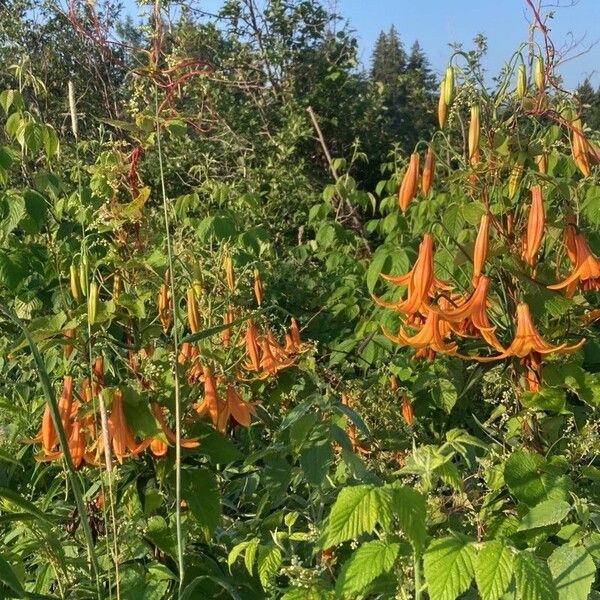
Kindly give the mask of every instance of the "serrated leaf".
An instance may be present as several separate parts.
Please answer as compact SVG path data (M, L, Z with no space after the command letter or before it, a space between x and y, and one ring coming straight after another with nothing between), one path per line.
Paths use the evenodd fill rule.
M533 507L523 518L519 527L519 531L527 530L542 527L560 522L567 516L571 509L570 504L565 501L557 500L546 500Z
M379 576L390 571L394 565L400 550L400 544L387 542L382 540L375 540L361 545L344 564L336 585L336 593L338 597L345 597L352 598L362 591Z
M586 548L582 546L573 546L563 545L556 549L548 559L548 565L555 582L559 600L586 600L589 594L595 578L596 568L593 560Z
M260 538L253 538L248 545L245 551L244 558L244 563L249 574L252 575L253 571L253 567L259 546Z
M563 476L558 476L553 473L547 472L547 462L544 457L524 451L517 451L510 456L505 465L504 478L511 492L521 501L531 506L538 504L546 499L567 500L569 484L567 478Z
M431 383L431 391L434 402L447 413L450 413L456 403L458 396L458 391L451 381L441 378L443 379L437 379Z
M268 547L261 547L259 551L257 571L263 588L266 588L270 580L277 572L282 562L282 554L280 549L277 546L273 545Z
M510 549L504 545L501 541L496 540L492 540L484 543L483 547L480 551L477 560L477 566L475 576L476 583L482 600L498 600L506 591L512 579L513 573L513 555Z
M517 554L514 561L514 570L516 587L520 600L558 600L558 594L549 569L546 563L531 552L524 551Z
M429 546L424 556L424 571L430 600L454 600L469 588L475 573L474 565L476 557L476 552L470 540L466 537L457 535L434 540Z
M398 519L402 530L406 535L416 552L420 554L425 543L426 535L426 519L427 515L426 506L426 500L424 495L409 487L401 486L393 488L392 508Z
M391 505L392 496L389 490L385 490L367 485L358 485L342 489L333 505L319 544L321 548L328 548L359 536L373 531L377 523L391 518Z

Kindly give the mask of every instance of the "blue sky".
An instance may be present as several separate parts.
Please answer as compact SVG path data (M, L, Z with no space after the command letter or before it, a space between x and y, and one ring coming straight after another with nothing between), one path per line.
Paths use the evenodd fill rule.
M450 54L449 42L461 42L468 49L475 34L482 33L487 36L489 49L485 64L490 76L494 75L522 41L527 39L531 15L523 0L321 0L326 7L336 7L338 13L346 19L359 40L360 58L363 64L368 67L373 46L379 31L395 25L407 49L418 38L436 73L442 73ZM543 3L563 6L554 9L555 17L551 23L552 36L557 50L575 41L582 40L576 54L600 39L600 0L575 0L576 5L571 7L571 0L551 0ZM595 86L600 85L600 43L596 43L586 54L565 63L560 70L568 86L573 87L588 74ZM194 0L194 4L210 11L215 11L222 4L221 0ZM123 0L130 11L134 12L135 0Z

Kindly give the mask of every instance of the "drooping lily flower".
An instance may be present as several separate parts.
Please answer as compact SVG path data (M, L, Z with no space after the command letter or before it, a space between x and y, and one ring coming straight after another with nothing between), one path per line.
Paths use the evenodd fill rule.
M256 371L260 370L260 363L258 341L258 332L252 319L249 318L245 336L245 340L246 352L250 361L245 364L244 368L251 371Z
M523 246L523 258L532 267L536 264L537 255L542 241L545 223L545 218L543 200L541 186L536 185L531 188L532 196L532 203L528 218L526 239Z
M406 423L410 426L412 426L414 419L414 414L412 404L407 394L403 394L402 406L401 411L402 411L402 415Z
M113 400L110 415L108 419L108 427L114 453L119 463L122 463L123 458L130 455L137 455L146 447L142 444L138 444L135 440L135 437L128 424L126 418L123 405L123 393L118 389L113 395Z
M374 301L378 304L387 308L410 315L417 313L422 307L428 305L430 292L436 289L446 290L451 289L450 284L436 278L434 274L434 261L433 238L430 233L425 235L420 245L418 257L413 267L409 273L399 276L381 275L384 279L398 286L408 286L408 295L406 300L401 300L394 303L389 303L373 296Z
M274 356L271 345L267 338L262 337L257 341L261 351L260 366L261 374L259 378L263 379L270 375L276 375L279 371L289 367L294 363L294 360L285 356Z
M164 435L171 443L176 444L176 434L171 430L166 421L163 407L156 403L152 403L151 407L152 411L160 426ZM166 455L168 448L168 444L160 437L154 437L149 440L150 450L154 456L159 457ZM199 446L199 441L192 439L181 439L181 446L185 448L194 448Z
M547 287L556 290L566 289L568 294L574 292L573 286L580 284L584 291L595 290L600 290L600 260L592 252L585 238L579 231L574 234L575 250L575 266L571 275L561 282ZM571 256L572 251L568 253Z
M418 153L413 153L410 158L409 166L408 167L403 178L399 191L398 200L401 211L405 213L411 201L417 193L419 176L419 170L420 158Z
M45 455L49 455L53 453L58 443L58 436L54 424L50 410L49 405L46 403L42 419L42 426L40 431L37 436L28 442L33 443L42 442L42 450ZM59 401L59 410L60 418L68 439L71 429L71 418L73 407L73 381L72 376L65 376L63 382L61 397Z
M300 331L296 319L292 317L290 326L289 331L290 337L296 351L300 350L303 344L301 338Z
M399 344L413 347L417 349L428 349L442 353L453 354L457 351L457 346L455 342L446 343L444 338L447 332L441 330L445 324L437 311L429 310L425 323L416 335L410 336L401 328L396 337L384 328L382 330L385 336L392 341Z
M482 273L483 267L486 261L489 245L489 230L490 218L488 214L484 214L481 218L480 224L474 247L473 264L474 263L472 284L476 286Z
M467 335L475 329L474 333L480 334L486 342L500 352L504 352L504 348L497 338L494 332L496 327L491 324L487 315L488 295L491 281L489 277L482 275L475 289L469 298L461 305L455 308L447 310L437 309L442 319L451 323L465 322L464 328L458 329L453 329L460 335Z
M576 344L570 346L565 342L558 345L553 345L544 340L535 326L531 317L529 306L525 303L521 303L517 305L516 314L516 322L517 324L515 337L509 347L499 355L490 357L479 357L475 359L481 362L489 362L513 357L524 358L528 357L534 353L544 355L556 353L567 354L577 351L584 344L585 338Z
M230 307L226 312L224 316L224 320L223 321L224 325L230 325L222 332L223 348L229 348L232 333L232 329L231 325L233 322L235 317L233 308Z
M251 422L251 415L255 413L253 405L243 400L232 383L228 383L226 387L226 398L225 405L219 416L218 430L225 432L230 416L238 423L244 427L249 427Z
M217 391L217 385L214 377L209 367L204 367L203 371L204 387L204 398L201 402L196 404L194 407L199 415L208 414L208 415L215 426L217 426L219 422L219 415L222 409L222 402L219 397Z
M225 270L227 287L229 288L230 292L234 292L235 288L235 274L233 266L233 262L231 256L227 256L224 260L224 268Z

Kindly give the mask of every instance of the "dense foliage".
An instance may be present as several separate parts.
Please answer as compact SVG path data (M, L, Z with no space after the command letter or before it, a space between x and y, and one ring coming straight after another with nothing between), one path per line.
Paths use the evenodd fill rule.
M600 597L596 572L600 557L600 335L600 195L596 92L585 81L573 95L563 89L543 15L532 1L535 40L517 49L491 87L481 72L486 40L478 37L473 50L455 49L439 86L417 41L407 55L394 27L379 36L369 74L357 70L355 38L320 3L310 0L227 0L215 16L192 4L144 6L142 21L120 20L117 4L71 1L65 6L22 0L0 3L0 63L0 362L0 536L0 595L21 598L362 598L575 600Z

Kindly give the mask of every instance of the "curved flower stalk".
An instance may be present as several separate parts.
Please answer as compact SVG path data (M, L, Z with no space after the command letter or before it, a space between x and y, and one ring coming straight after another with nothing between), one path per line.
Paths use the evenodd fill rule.
M600 290L600 259L593 254L584 236L579 232L577 232L574 225L568 224L565 234L565 240L570 259L573 261L573 254L575 258L575 265L571 275L561 282L547 286L549 289L560 290L565 289L568 296L573 294L576 287L580 284L584 291L595 290ZM572 245L574 241L574 250Z

